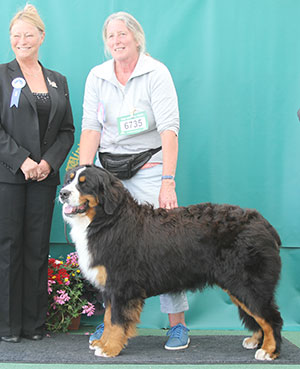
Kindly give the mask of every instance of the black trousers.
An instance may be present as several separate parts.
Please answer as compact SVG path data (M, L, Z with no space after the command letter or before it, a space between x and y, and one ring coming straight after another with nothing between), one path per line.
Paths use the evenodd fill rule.
M56 186L50 186L36 182L24 184L14 184L0 183L0 336L42 333L47 311L47 282L49 245L50 233L56 190Z

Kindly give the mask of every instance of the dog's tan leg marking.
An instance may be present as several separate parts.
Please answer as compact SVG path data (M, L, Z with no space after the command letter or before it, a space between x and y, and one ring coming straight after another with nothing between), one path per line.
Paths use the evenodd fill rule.
M279 356L279 353L273 353L276 349L276 342L274 337L274 333L272 327L263 319L259 317L254 317L259 325L261 326L264 333L264 338L262 346L256 353L255 358L261 360L273 360Z
M94 341L92 345L96 347L95 356L112 357L117 356L125 346L127 342L127 338L125 332L124 327L119 325L113 325L111 322L111 307L107 306L105 311L104 322L104 331L102 336L100 340Z
M98 266L94 268L97 269L98 273L97 271L97 280L100 285L104 287L106 285L107 275L106 268L103 266Z
M143 301L135 300L131 302L128 310L125 313L125 317L128 319L129 323L124 327L120 325L115 325L111 323L111 307L109 306L106 307L104 319L104 331L102 336L100 340L93 341L92 346L96 348L95 355L100 356L108 357L112 357L117 356L126 345L128 341L128 339L134 337L136 334L136 324L140 322L140 316L143 305Z
M276 343L273 330L269 323L268 323L262 318L254 314L242 303L238 299L233 296L227 291L226 291L229 295L233 303L238 306L246 312L249 316L253 317L262 329L264 333L264 337L263 342L261 349L257 350L255 358L259 360L273 360L279 356L279 353L273 353L276 349Z
M91 344L91 346L95 349L100 348L98 349L102 349L106 343L108 339L110 333L111 325L111 308L109 304L105 309L104 322L104 330L102 335L100 339L98 340L94 340Z
M110 331L109 336L102 350L102 355L100 356L110 357L114 357L118 355L125 346L127 343L128 339L125 332L124 327L120 325L113 325L112 323Z
M109 337L110 332L111 328L111 306L109 305L105 308L104 323L104 331L101 340L102 345L104 346L106 343Z
M105 310L104 321L104 330L102 336L99 340L94 340L92 344L95 350L95 356L112 357L117 356L127 343L127 337L125 333L124 327L119 325L113 325L111 322L111 305L107 305Z

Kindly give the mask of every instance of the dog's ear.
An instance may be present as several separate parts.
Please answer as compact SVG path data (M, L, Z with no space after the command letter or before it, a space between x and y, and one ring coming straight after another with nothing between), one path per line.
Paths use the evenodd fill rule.
M119 180L114 176L105 170L101 169L101 178L100 180L103 187L103 198L100 200L103 204L104 210L106 214L111 215L115 212L118 207L123 201L125 194L124 187L120 180Z
M108 186L104 186L104 210L107 214L112 215L116 210L122 202L124 198L124 189L122 183L118 180L116 181L112 181Z

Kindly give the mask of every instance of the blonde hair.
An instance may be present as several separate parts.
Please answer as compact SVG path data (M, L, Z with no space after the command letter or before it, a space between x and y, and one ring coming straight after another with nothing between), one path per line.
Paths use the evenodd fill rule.
M105 47L105 52L106 56L110 55L109 48L108 50L107 43L107 28L109 23L113 20L120 20L124 22L126 27L132 32L135 39L138 44L138 49L139 53L145 53L146 49L146 44L145 35L142 27L138 21L131 15L129 13L123 12L119 12L111 14L104 23L102 31L102 34Z
M41 33L45 33L45 26L37 11L37 10L34 6L30 4L26 4L26 5L23 10L19 11L12 19L10 25L9 32L12 28L14 24L17 20L21 20L26 22L36 27Z

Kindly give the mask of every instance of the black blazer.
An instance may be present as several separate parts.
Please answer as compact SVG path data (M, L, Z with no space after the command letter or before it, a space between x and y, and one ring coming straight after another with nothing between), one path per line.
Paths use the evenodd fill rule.
M57 72L52 71L42 67L43 72L51 100L51 108L47 130L42 143L40 142L38 117L35 99L30 90L27 84L21 90L18 107L14 106L10 107L11 96L13 90L12 81L19 76L25 79L16 60L12 62L0 65L0 182L13 183L26 183L24 175L20 168L25 159L28 157L39 163L42 159L46 160L53 169L47 178L39 183L51 184L55 185L59 184L59 170L74 142L74 131L73 118L69 98L68 88L66 78Z

